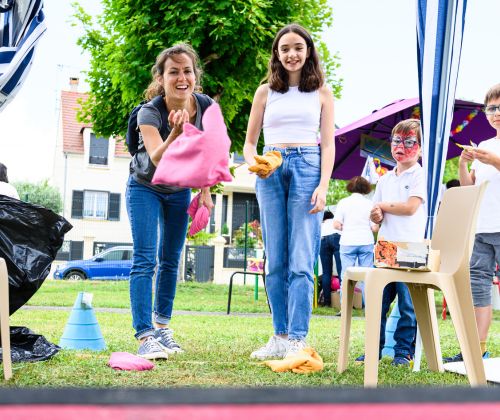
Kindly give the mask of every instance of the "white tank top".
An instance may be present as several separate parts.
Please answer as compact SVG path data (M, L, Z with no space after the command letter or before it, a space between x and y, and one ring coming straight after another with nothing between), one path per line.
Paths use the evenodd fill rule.
M321 104L318 90L311 92L300 92L297 86L293 86L284 94L269 89L263 121L264 140L266 145L281 143L317 143L320 124Z

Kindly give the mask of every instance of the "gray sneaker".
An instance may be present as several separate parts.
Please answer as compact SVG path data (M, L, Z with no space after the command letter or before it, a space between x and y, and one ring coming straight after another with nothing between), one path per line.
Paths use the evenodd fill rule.
M154 335L155 338L159 344L165 352L170 354L177 353L182 353L183 351L179 344L173 339L173 330L168 328L160 328L155 330Z
M305 340L295 339L289 339L288 342L288 350L285 355L284 358L291 356L296 354L303 349L308 346Z
M288 350L288 340L275 335L273 335L268 341L266 345L251 353L250 357L256 359L262 360L272 358L283 358Z
M137 353L137 355L141 357L149 360L160 359L167 359L168 355L163 349L158 342L153 336L148 336L146 340L141 343Z

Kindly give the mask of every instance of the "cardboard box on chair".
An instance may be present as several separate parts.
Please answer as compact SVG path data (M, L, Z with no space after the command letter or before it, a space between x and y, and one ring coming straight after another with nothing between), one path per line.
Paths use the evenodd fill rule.
M374 266L381 268L393 268L406 270L431 271L429 260L429 246L427 242L395 242L383 240L378 240L375 246L374 255Z

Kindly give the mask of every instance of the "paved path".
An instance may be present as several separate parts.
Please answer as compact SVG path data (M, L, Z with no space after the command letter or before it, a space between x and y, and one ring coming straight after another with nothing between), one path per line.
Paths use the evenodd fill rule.
M176 315L183 315L206 316L228 316L225 312L192 311L179 310L175 311L174 309L173 314ZM38 310L72 311L72 307L48 306L33 306L25 305L20 309L37 311ZM117 313L124 314L130 314L130 308L94 308L95 312ZM245 313L231 312L230 316L243 317L270 317L270 313ZM340 317L333 315L312 315L316 318L327 318L340 319ZM361 319L364 317L352 317L355 319Z

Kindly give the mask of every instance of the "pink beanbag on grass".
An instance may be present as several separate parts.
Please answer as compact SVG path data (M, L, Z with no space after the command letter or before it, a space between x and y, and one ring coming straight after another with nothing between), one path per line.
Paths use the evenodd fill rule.
M192 221L188 234L192 236L202 230L208 225L210 217L210 213L207 207L203 205L199 208L199 200L201 196L201 192L194 197L189 206L187 212L190 217L191 217Z
M140 357L127 352L113 352L110 357L108 364L111 367L116 370L133 370L138 371L149 370L153 369L155 365L150 361Z
M161 184L189 188L196 188L211 187L222 181L228 182L232 180L229 170L229 151L231 142L227 134L227 129L219 105L215 103L208 107L203 116L202 121L204 132L189 123L184 123L183 132L165 151L159 163L152 180L152 184Z

